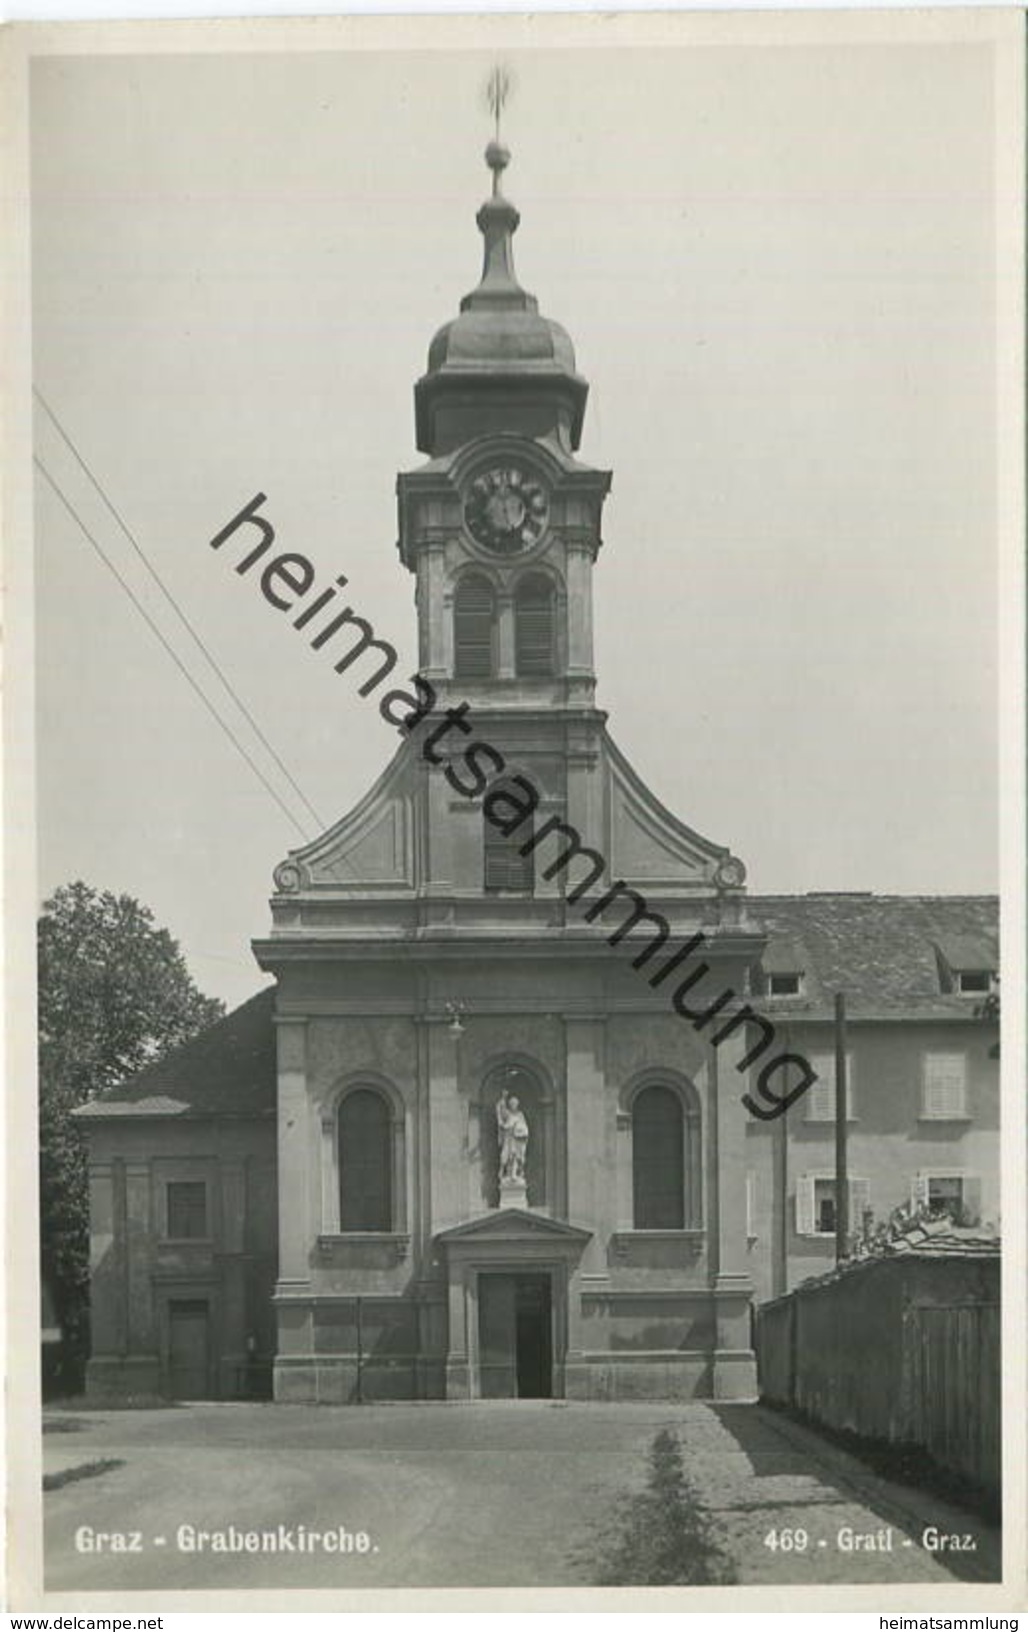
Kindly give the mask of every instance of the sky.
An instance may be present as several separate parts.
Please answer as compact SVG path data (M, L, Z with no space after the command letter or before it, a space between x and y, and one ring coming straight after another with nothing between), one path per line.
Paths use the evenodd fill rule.
M821 43L740 17L720 45L681 18L675 44L654 48L590 28L579 49L517 27L500 54L515 78L503 135L514 153L505 188L523 215L514 250L520 281L571 334L590 392L580 458L614 473L594 583L599 700L616 740L665 805L746 862L752 891L988 892L997 888L997 222L993 55L986 30L957 41L909 22L903 44L845 14L823 20ZM497 47L48 56L32 65L33 377L119 513L327 827L363 797L396 745L375 709L327 667L207 543L259 491L283 549L303 551L325 579L344 571L351 601L415 668L413 582L396 555L395 473L416 467L412 393L432 336L479 278L481 241L473 217L488 188L483 86ZM248 942L268 931L272 869L302 837L233 748L44 481L36 494L37 814L40 899L72 877L140 898L175 935L201 988L236 1003L263 984ZM45 413L36 414L37 455L198 676L202 664ZM305 829L315 825L212 678L209 687Z

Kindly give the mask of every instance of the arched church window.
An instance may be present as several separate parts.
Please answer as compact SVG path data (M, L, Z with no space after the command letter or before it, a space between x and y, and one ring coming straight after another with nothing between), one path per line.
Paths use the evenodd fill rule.
M519 677L551 677L556 671L555 628L555 597L553 585L547 577L537 573L522 579L516 591L514 604L515 624L515 670Z
M488 580L478 575L463 578L457 589L454 601L454 670L456 678L471 679L492 677L496 671L496 609L494 592Z
M393 1224L391 1110L382 1094L372 1088L358 1088L347 1094L341 1102L338 1115L340 1208L340 1228L342 1232L391 1231Z
M684 1124L682 1101L673 1087L655 1083L637 1093L632 1103L632 1165L633 1223L635 1229L683 1229L686 1223Z
M508 835L486 811L491 810L499 819L507 815L513 824L519 810L524 810L524 794L513 784L509 801L504 798L504 782L493 784L483 809L484 889L488 892L506 892L533 893L535 881L534 850L523 856L520 850L531 842L533 835L532 815L523 816Z

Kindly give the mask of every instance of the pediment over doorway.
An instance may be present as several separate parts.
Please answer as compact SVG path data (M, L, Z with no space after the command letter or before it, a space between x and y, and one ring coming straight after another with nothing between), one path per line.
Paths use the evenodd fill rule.
M536 1243L580 1251L591 1237L592 1232L550 1217L518 1208L506 1208L492 1211L477 1218L442 1231L435 1238L442 1246L457 1245L464 1246L520 1243L524 1245Z

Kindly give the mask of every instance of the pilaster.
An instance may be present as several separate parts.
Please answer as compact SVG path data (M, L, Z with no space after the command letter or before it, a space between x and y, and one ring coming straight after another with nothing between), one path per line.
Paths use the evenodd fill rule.
M708 1113L709 1139L708 1185L709 1265L715 1335L712 1384L715 1399L751 1399L757 1397L756 1366L750 1334L753 1287L747 1260L746 1183L746 1111L740 1099L746 1077L734 1068L747 1048L745 1028L740 1028L715 1048L708 1044L708 1079L710 1086Z
M741 1097L748 1079L734 1067L747 1050L746 1030L741 1026L716 1048L709 1046L708 1061L712 1111L716 1102L716 1121L712 1130L716 1145L717 1188L716 1265L712 1265L718 1286L740 1283L747 1289L751 1288L747 1255L746 1176L747 1165L746 1124L747 1112Z
M596 1273L604 1269L603 1252L611 1221L608 1217L611 1178L607 1147L607 1118L605 1068L606 1016L564 1016L566 1063L568 1179L568 1222L588 1228L592 1233L582 1258L581 1271Z
M584 543L568 542L566 549L567 664L567 674L571 676L592 678L594 674L592 587L591 577L593 568L594 548Z
M469 1326L477 1316L477 1300L470 1296L468 1271L463 1266L460 1273L451 1273L448 1285L448 1324L449 1332L445 1379L446 1399L467 1399L471 1397L471 1371L468 1346Z
M338 1235L340 1227L340 1213L338 1172L335 1149L337 1128L335 1109L323 1109L320 1116L319 1170L320 1174L320 1224L319 1233L329 1236Z
M220 1363L222 1396L237 1392L246 1361L246 1342L245 1221L245 1164L241 1159L221 1160L219 1167L221 1199L221 1352Z
M117 1225L123 1196L116 1195L116 1174L123 1178L122 1163L89 1163L90 1260L90 1318L92 1351L94 1355L125 1354L127 1350L124 1285L124 1238Z
M149 1161L125 1163L126 1284L127 1296L127 1329L129 1354L138 1354L154 1350L156 1343L151 1278L151 1258L154 1235L151 1200L151 1171Z
M427 678L440 677L452 672L452 598L446 588L445 548L441 541L422 544L418 554L417 581L417 601L419 636L419 672Z
M451 805L455 795L445 777L444 769L423 764L418 773L423 777L424 804L427 814L422 837L422 851L420 876L427 895L441 894L446 896L452 891L455 879L454 821Z
M277 1017L278 1083L277 1131L278 1135L278 1186L285 1203L279 1209L279 1283L307 1283L309 1279L309 1253L317 1229L313 1227L309 1122L310 1116L307 1082L307 1025L303 1018Z
M428 1115L430 1162L431 1230L433 1235L467 1217L468 1160L464 1130L466 1104L459 1091L458 1053L461 1043L453 1035L448 1024L441 1020L426 1026L428 1045Z

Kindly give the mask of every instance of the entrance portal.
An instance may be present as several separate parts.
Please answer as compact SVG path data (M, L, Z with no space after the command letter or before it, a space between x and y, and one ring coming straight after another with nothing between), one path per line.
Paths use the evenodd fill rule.
M479 1311L479 1373L482 1398L551 1398L553 1390L552 1335L552 1287L549 1273L482 1273L478 1281Z

